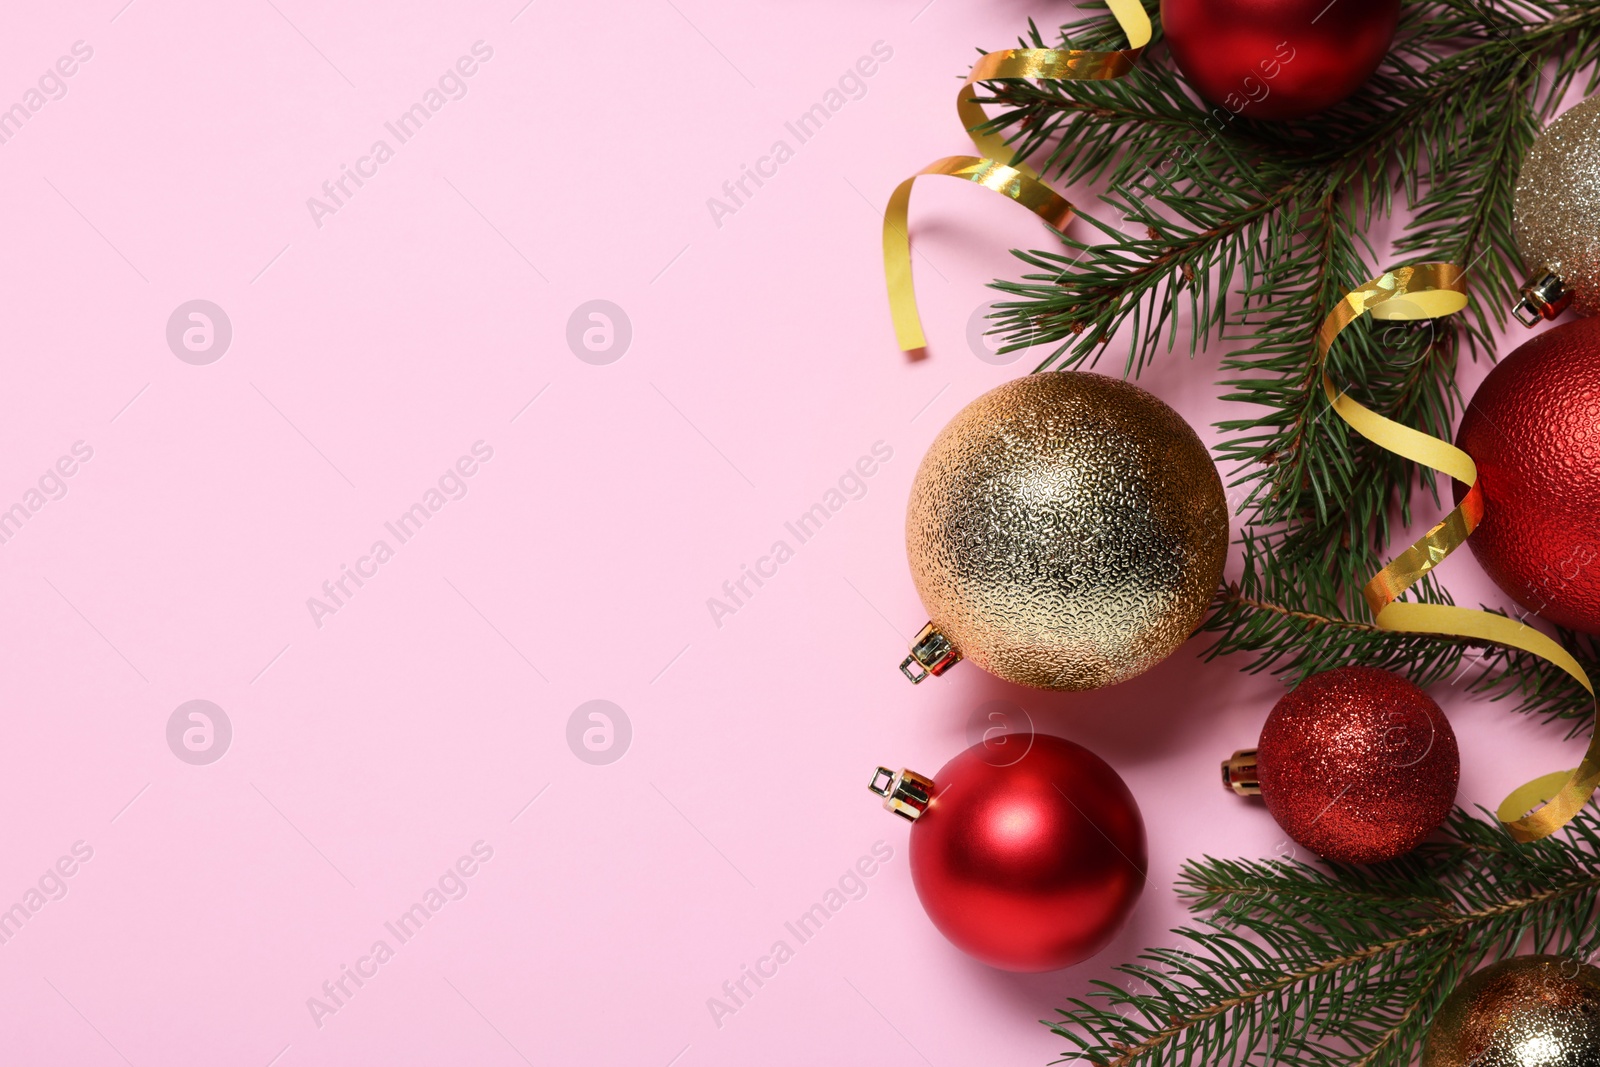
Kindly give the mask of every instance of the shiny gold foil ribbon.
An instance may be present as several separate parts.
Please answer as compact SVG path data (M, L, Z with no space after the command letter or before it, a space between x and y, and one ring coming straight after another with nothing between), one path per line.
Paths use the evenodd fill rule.
M907 352L927 345L915 300L908 226L910 195L916 177L942 175L966 179L1006 196L1028 208L1055 229L1062 229L1073 215L1073 205L1047 186L1033 169L1019 159L1006 164L997 161L1011 154L998 132L977 130L989 120L976 100L976 82L1013 79L1059 80L1112 79L1128 73L1152 35L1152 26L1140 0L1107 0L1107 5L1131 43L1128 49L1109 51L1038 49L1007 49L986 54L976 63L957 96L957 112L982 156L953 156L942 159L902 182L892 194L884 216L883 251L890 306L899 346Z
M891 196L885 215L882 241L890 305L899 346L906 351L924 348L926 343L915 299L907 224L911 191L916 178L928 175L947 175L968 180L1006 196L1028 208L1054 228L1062 229L1073 214L1073 206L1042 182L1019 169L989 159L971 156L951 156L940 160L899 184Z
M1558 642L1519 621L1493 613L1444 605L1401 602L1398 597L1463 544L1483 518L1484 501L1475 465L1469 455L1449 443L1384 418L1337 389L1324 370L1324 390L1335 411L1359 434L1390 452L1442 472L1471 487L1459 506L1385 567L1365 586L1364 595L1379 628L1391 631L1451 635L1523 650L1551 662L1577 680L1593 696L1596 691L1581 666ZM1386 321L1434 318L1459 312L1467 305L1461 269L1453 264L1427 264L1393 270L1347 294L1323 323L1318 336L1318 358L1323 361L1340 331L1365 313ZM1547 836L1566 824L1587 802L1600 782L1600 735L1593 735L1579 768L1547 775L1521 787L1503 801L1496 814L1517 841L1533 841Z

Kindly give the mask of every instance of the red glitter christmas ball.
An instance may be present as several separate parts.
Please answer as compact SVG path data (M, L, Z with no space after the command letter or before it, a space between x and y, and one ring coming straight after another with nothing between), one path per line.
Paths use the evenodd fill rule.
M1485 517L1467 541L1481 565L1500 589L1526 608L1560 626L1600 634L1600 535L1595 526L1600 510L1600 316L1573 321L1536 336L1506 357L1486 376L1463 417L1456 444L1476 462L1485 500ZM1455 490L1458 503L1468 488L1457 483Z
M1453 731L1438 705L1413 683L1389 671L1351 665L1313 675L1277 702L1264 725L1256 754L1256 770L1263 799L1276 821L1294 840L1327 859L1360 865L1385 861L1409 852L1443 822L1453 806L1459 775L1459 754Z
M1401 0L1344 0L1334 5L1325 0L1161 0L1162 31L1179 68L1196 91L1213 104L1212 121L1226 123L1238 114L1253 119L1280 120L1306 116L1330 106L1354 93L1376 69L1393 41Z
M1045 734L1010 740L1027 746L1021 758L981 742L952 759L933 780L919 779L926 800L910 834L909 866L918 897L934 925L958 948L992 966L1010 971L1035 972L1059 969L1085 960L1103 948L1127 919L1144 887L1147 862L1145 830L1138 807L1121 777L1098 756L1077 744Z

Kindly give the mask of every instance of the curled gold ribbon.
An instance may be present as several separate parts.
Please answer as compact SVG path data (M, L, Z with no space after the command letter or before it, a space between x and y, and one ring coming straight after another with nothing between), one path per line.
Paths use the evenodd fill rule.
M988 116L977 102L975 85L980 82L1018 79L1049 80L1111 80L1130 73L1152 34L1152 26L1139 0L1109 0L1110 9L1129 39L1131 48L1106 52L1083 50L1034 49L1008 49L987 53L978 60L958 93L957 112L979 152L990 158L1003 158L1009 150L998 131L980 131L979 127L987 125ZM1014 165L1031 175L1038 177L1026 164L1014 161Z
M891 311L899 347L907 352L927 345L916 303L911 266L908 219L911 190L916 178L928 175L946 175L965 179L1004 195L1028 208L1055 229L1062 229L1073 214L1073 206L1041 180L1034 170L1018 159L1007 164L997 161L1011 154L997 131L978 131L989 119L976 101L975 84L984 81L1015 79L1055 80L1112 79L1128 73L1152 35L1152 26L1140 0L1105 0L1131 47L1114 51L1040 49L1007 49L986 54L974 66L957 97L957 112L981 155L945 157L902 182L894 191L884 214L883 237L884 263Z
M1338 390L1324 370L1323 387L1332 407L1355 431L1386 450L1446 474L1472 487L1455 509L1384 568L1364 587L1365 598L1381 630L1449 635L1520 649L1549 661L1574 678L1594 697L1595 689L1579 663L1553 639L1519 621L1489 612L1444 605L1401 602L1398 597L1461 546L1483 518L1484 500L1473 459L1455 446L1381 416ZM1318 357L1324 360L1339 332L1365 313L1387 321L1442 317L1462 310L1467 302L1459 266L1440 262L1393 270L1347 294L1323 323L1318 335ZM1517 789L1500 804L1497 815L1514 839L1525 842L1544 838L1566 824L1587 802L1600 783L1600 734L1595 734L1578 769L1546 775Z
M1062 229L1074 213L1073 206L1044 183L1018 168L975 156L951 156L937 161L898 185L891 196L885 215L883 238L884 264L897 340L902 350L908 351L924 347L926 343L915 299L907 222L911 191L916 178L928 175L947 175L965 179L1006 196L1028 208L1054 228Z

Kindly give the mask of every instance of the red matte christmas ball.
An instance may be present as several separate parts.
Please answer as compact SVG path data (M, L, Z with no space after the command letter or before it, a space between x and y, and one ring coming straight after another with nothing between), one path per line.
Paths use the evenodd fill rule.
M1498 364L1483 381L1466 411L1455 443L1476 462L1485 502L1485 517L1467 540L1479 562L1500 589L1524 607L1559 626L1600 634L1600 486L1600 316L1570 322L1533 337ZM1469 488L1456 483L1457 503Z
M1161 0L1162 31L1179 68L1196 92L1216 106L1211 117L1226 124L1239 114L1252 119L1281 120L1306 116L1328 107L1353 94L1375 70L1389 49L1397 24L1401 0L1186 0Z
M1279 700L1267 718L1256 750L1242 750L1223 765L1225 782L1241 794L1260 794L1274 819L1291 838L1329 860L1365 865L1390 860L1410 851L1443 822L1453 806L1459 775L1459 752L1452 728L1437 704L1409 680L1387 671L1363 666L1347 666L1314 674Z
M1084 961L1106 945L1125 921L1142 891L1148 862L1143 820L1128 787L1111 767L1087 748L1049 735L1011 735L1005 745L978 743L950 761L932 781L912 772L879 768L871 786L889 809L915 821L910 840L910 870L919 899L934 925L958 948L993 967L1020 972L1050 971Z

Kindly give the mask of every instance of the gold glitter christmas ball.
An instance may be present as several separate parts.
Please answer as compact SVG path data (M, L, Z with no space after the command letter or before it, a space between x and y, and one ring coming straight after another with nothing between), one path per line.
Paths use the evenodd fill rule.
M1600 311L1600 95L1596 95L1562 113L1537 139L1525 157L1514 193L1514 225L1517 242L1532 283L1548 274L1560 279L1561 287L1571 294L1571 305L1579 314L1590 315ZM1561 309L1559 305L1543 312L1548 318Z
M1206 447L1182 417L1155 396L1127 382L1093 373L1067 371L1027 375L984 394L959 413L937 436L916 473L907 513L907 548L913 579L931 619L902 668L914 681L942 672L962 657L1006 680L1047 689L1085 690L1121 682L1150 669L1193 633L1220 581L1228 543L1228 513L1221 481Z
M1600 1065L1600 970L1568 956L1522 956L1495 963L1466 978L1442 1004L1426 1037L1421 1067L1589 1067Z

